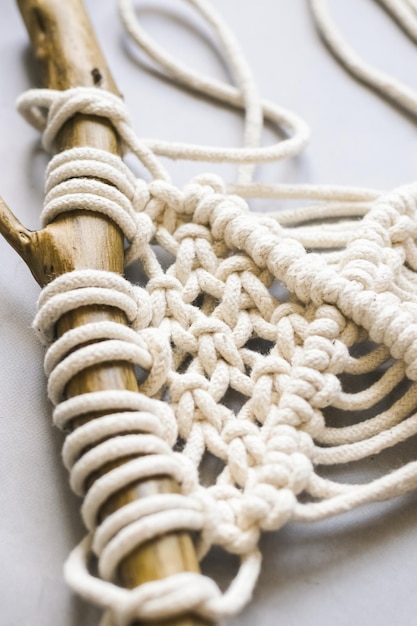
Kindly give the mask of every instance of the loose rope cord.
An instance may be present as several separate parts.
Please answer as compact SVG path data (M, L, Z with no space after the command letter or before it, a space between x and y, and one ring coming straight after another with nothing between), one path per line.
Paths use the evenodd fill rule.
M78 111L110 118L125 145L148 169L154 179L148 184L137 180L118 157L84 147L54 155L47 173L44 225L71 208L100 212L116 222L129 242L125 264L140 262L148 277L145 288L135 287L118 275L93 271L72 272L53 281L41 294L34 327L48 349L45 360L49 396L54 404L54 423L68 431L76 418L95 410L109 413L69 432L62 452L73 490L84 497L82 515L89 534L66 561L66 577L75 591L106 610L103 625L126 626L134 620L162 619L190 611L214 620L238 612L249 600L260 569L259 537L262 531L278 529L291 519L315 520L341 513L358 505L403 494L417 486L417 463L413 461L364 485L342 484L319 476L318 466L352 462L377 453L416 434L417 378L417 184L391 192L329 186L264 185L252 182L253 164L295 156L306 144L309 129L297 116L260 100L254 79L231 32L205 0L188 0L214 29L237 86L232 87L193 72L166 53L142 30L129 0L118 1L125 28L141 48L177 82L245 111L245 134L242 148L217 148L136 138L123 102L99 89L33 90L20 98L18 108L43 134L44 145L50 151L61 126ZM157 536L180 529L198 533L200 557L216 544L241 557L240 571L224 595L206 575L183 573L127 591L114 582L118 564L132 549ZM116 359L131 362L149 372L140 393L101 391L63 400L63 390L70 379L84 368ZM97 513L103 503L126 484L158 473L171 476L180 484L181 493L154 496L129 504L98 524ZM178 190L156 156L240 163L237 183L227 184L212 175L202 175ZM54 342L54 326L64 312L93 303L110 305L124 312L131 327L105 322L71 330ZM275 215L251 215L244 197L305 199L307 205ZM416 96L354 60L361 79L415 108ZM340 58L346 58L346 46L340 43L321 0L311 0L319 27ZM197 472L207 450L224 466L212 484L203 488ZM271 148L259 147L264 120L272 120L291 135ZM327 426L325 411L332 407L357 414L354 425ZM357 377L374 374L373 382L357 393L344 391L342 373ZM89 477L110 461L137 455L135 459L103 475L88 488ZM399 21L408 19L416 4L383 1ZM175 259L165 272L156 252L155 243ZM101 579L89 573L88 558L95 554ZM241 398L240 405L231 409L226 399L230 391ZM274 281L284 285L289 296L274 296ZM404 385L402 397L392 402L390 393ZM179 438L183 443L182 453L172 451ZM255 342L263 342L269 349L259 349Z
M332 53L349 72L360 81L373 89L378 93L411 114L414 118L417 114L417 103L415 91L389 75L371 66L362 60L343 38L333 21L327 7L327 0L310 0L313 15L320 34ZM381 5L389 12L413 40L417 43L417 16L415 3L410 0L377 0Z
M250 69L233 34L211 5L203 0L187 0L202 16L211 27L219 41L231 74L236 82L236 88L193 71L175 59L154 42L142 28L137 20L130 0L119 0L119 12L126 30L139 47L155 62L162 68L173 81L226 104L234 105L244 110L245 117L244 148L231 148L190 145L178 142L170 142L155 140L143 140L155 154L176 158L191 160L230 162L245 164L241 166L238 182L251 182L254 163L271 162L298 154L306 145L309 135L308 127L298 116L279 107L274 103L260 101L256 85ZM264 120L264 115L266 120L273 122L293 136L271 147L259 147Z

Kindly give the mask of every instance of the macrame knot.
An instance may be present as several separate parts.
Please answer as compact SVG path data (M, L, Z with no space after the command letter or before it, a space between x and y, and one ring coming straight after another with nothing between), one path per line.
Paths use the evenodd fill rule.
M289 390L308 400L312 407L317 408L324 408L332 403L340 391L341 387L340 380L332 374L326 373L322 373L312 368L294 365L293 374L294 376L289 384ZM298 378L300 382L298 385Z
M286 424L280 424L276 419L277 415L277 411L272 411L268 417L263 429L262 435L267 444L267 448L280 452L291 454L297 452L303 454L306 458L310 458L314 449L314 443L310 434L302 430L298 430L291 426Z
M181 283L176 277L161 274L161 275L156 277L149 280L147 284L147 291L151 294L158 290L164 290L171 291L169 290L177 291L181 291L182 287Z
M234 234L237 242L236 248L239 250L243 248L247 245L250 252L251 259L253 258L250 243L256 245L260 241L255 241L252 236L257 225L253 216L247 216L234 199L230 197L218 205L213 213L211 223L213 236L217 239L228 242ZM262 234L270 241L270 232L266 229ZM259 267L264 267L264 264L260 264Z
M171 234L175 229L178 223L179 216L184 213L184 197L182 191L167 181L161 180L154 180L149 183L148 189L150 198L145 210L149 216L153 223L158 223L163 224Z
M151 321L152 317L152 305L151 298L147 291L143 288L133 285L132 288L134 297L135 297L137 309L135 318L132 321L132 327L135 331L139 331L148 327Z
M220 489L216 486L209 488L210 492L216 499L216 503L219 513L219 520L214 537L214 544L220 545L231 554L246 555L255 549L260 537L259 519L264 519L272 508L255 494L243 494L238 490Z
M298 259L303 259L306 253L304 246L298 241L285 239L279 239L277 236L275 245L270 252L267 260L266 261L266 266L273 276L284 283L290 289L288 282L290 278L288 271L292 264ZM262 232L258 231L260 235L263 235L264 231L263 229Z
M190 331L198 341L198 353L202 366L209 375L212 375L219 359L223 359L230 367L236 368L240 371L244 371L244 363L237 347L233 339L232 333L229 327L223 322L214 318L209 319L199 318L190 326Z
M284 309L279 316L276 311L271 318L271 322L276 324L276 340L280 347L279 354L291 363L297 346L301 345L305 338L308 325L307 320L300 313L300 308L289 303L278 307Z
M257 275L261 273L261 271L257 265L250 259L247 256L238 254L222 260L217 269L216 276L221 280L225 282L230 275L240 273L248 272Z
M148 257L149 259L149 245L155 234L156 230L155 226L149 217L146 213L137 213L135 215L136 231L134 237L130 240L130 244L125 253L125 266L127 266L136 260L141 260L145 265Z
M246 490L255 490L254 485L261 483L271 484L277 489L288 488L297 493L303 490L308 483L313 470L311 463L304 453L299 452L300 447L298 433L293 429L292 433L289 427L284 431L286 436L284 442L279 442L280 431L274 432L274 436L264 443L257 435L256 425L247 423L235 423L227 424L222 433L222 438L228 445L228 467L234 482Z
M44 130L43 145L48 152L52 153L56 137L58 133L67 120L71 118L77 113L96 116L124 123L130 124L129 117L126 106L119 97L107 91L94 88L83 87L70 89L64 91L46 90L31 90L22 95L18 100L17 106L19 111L29 123L40 130Z
M241 487L244 487L248 479L249 468L262 464L266 450L265 446L259 438L257 434L258 430L254 424L247 422L245 423L234 423L226 424L221 433L221 438L228 447L228 467L234 482Z
M149 192L152 199L157 200L163 205L168 205L173 208L174 208L177 213L181 213L184 200L183 192L173 184L163 180L154 180L149 183Z
M338 374L344 371L349 355L348 350L344 343L335 339L339 336L342 329L340 328L341 320L324 317L324 313L332 313L332 307L320 307L316 312L316 319L311 322L303 331L302 335L305 337L302 351L296 351L292 360L293 366L306 366L314 371L331 374ZM334 393L337 393L335 385Z
M123 148L131 150L139 160L155 177L163 180L167 180L167 174L151 150L142 142L138 139L132 128L129 115L126 106L120 97L105 90L94 87L75 87L63 91L47 89L33 89L26 92L19 97L17 103L17 109L28 122L43 133L43 145L48 152L53 153L55 141L62 127L68 120L78 113L105 118L113 124L121 141Z
M253 468L248 477L248 487L260 483L270 484L277 489L288 489L297 495L304 490L308 484L313 470L312 462L303 454L297 452L288 454L272 450L268 450L263 463L257 467Z
M214 238L219 240L224 239L223 235L227 224L234 218L237 218L248 211L247 203L240 197L214 193L210 188L203 189L201 195L195 207L193 219L196 223L209 226Z
M178 279L161 273L148 281L147 289L151 298L153 310L153 324L157 327L161 324L163 320L173 318L181 325L185 327L189 319L190 312L185 306L181 297L182 285Z
M306 337L308 338L319 337L331 341L335 339L339 336L341 330L339 320L329 318L324 316L331 307L320 307L315 314L316 319L311 322L306 329Z
M171 349L167 337L156 329L148 328L141 331L139 335L146 345L151 359L151 363L146 380L139 385L139 391L146 394L151 397L161 390L165 384L169 375L171 368Z
M392 205L399 215L407 215L413 219L415 219L417 207L417 186L415 182L402 186L386 194L387 201Z
M252 488L247 488L242 504L242 512L238 517L238 522L239 526L244 528L244 525L250 523L255 526L259 526L262 531L273 531L277 530L283 526L291 519L297 502L294 493L290 489L284 488L277 489L271 485L264 482L258 483Z
M185 239L189 239L196 240L203 239L211 243L212 239L211 234L208 228L204 226L193 224L184 224L177 229L175 233L175 239L181 244ZM196 245L197 241L193 243Z
M171 376L170 389L171 398L173 402L177 403L184 394L197 390L207 390L209 387L209 381L202 375L195 373L188 373L185 375L177 375L173 373Z
M274 355L269 355L255 362L251 375L253 381L256 385L263 377L273 377L282 375L289 376L291 372L291 365L287 360Z
M373 267L381 263L387 247L391 248L391 243L388 237L385 246L381 246L378 242L373 242L363 235L367 233L360 232L350 240L347 248L342 253L340 263L340 268L342 272L352 264L358 263L367 263ZM387 231L383 232L387 236ZM370 227L369 230L374 231Z
M311 253L308 257L308 262L307 264L304 255L291 259L286 275L287 286L290 291L295 293L302 302L307 302L312 301L317 306L323 305L323 286L328 285L327 278L330 280L335 278L332 271L326 266L326 263L320 254Z
M392 227L388 229L388 233L391 239L393 245L404 242L408 239L416 239L417 235L417 222L415 216L411 217L412 216L402 215Z
M358 283L364 290L373 290L380 293L388 290L393 285L393 272L391 268L380 262L375 264L366 260L355 260L350 262L346 268L341 273L342 276L348 280Z
M310 368L324 373L339 374L343 372L347 362L349 355L348 349L342 341L330 340L326 338L318 336L310 336L306 338L304 345L305 352L300 363ZM294 359L294 364L297 362Z
M279 402L279 414L277 421L282 424L287 424L291 426L305 430L313 436L321 432L324 426L324 419L322 413L317 408L313 407L309 400L315 395L309 384L302 381L299 384L291 378L287 385L286 390L283 392Z
M261 530L277 530L291 519L296 505L296 499L294 494L291 490L284 488L277 489L270 484L256 481L252 486L247 485L243 493L234 488L228 488L217 485L209 488L210 493L215 497L220 516L215 543L221 545L231 553L244 554L251 553L259 540Z
M217 203L226 193L226 186L223 180L218 176L211 174L204 174L196 177L189 183L185 186L183 191L184 195L183 209L185 214L190 217L194 216L197 207L201 206L201 203L206 204ZM198 220L194 220L198 222L204 223L204 221Z

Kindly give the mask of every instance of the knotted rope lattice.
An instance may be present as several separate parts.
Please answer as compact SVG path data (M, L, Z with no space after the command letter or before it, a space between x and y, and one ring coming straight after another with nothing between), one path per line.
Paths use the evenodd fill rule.
M360 504L401 494L417 486L417 461L362 485L341 484L319 476L317 466L345 463L369 457L417 433L417 184L384 194L371 190L300 186L264 186L251 182L253 164L293 156L305 146L309 130L296 116L258 98L255 82L231 33L204 0L189 0L216 31L236 83L236 88L202 77L176 62L151 41L138 24L129 1L120 0L120 13L131 36L173 79L220 100L245 109L245 143L242 149L211 148L138 139L131 127L125 106L118 98L97 89L78 88L63 92L32 90L20 98L19 109L43 134L45 147L50 150L59 129L76 111L110 118L126 147L149 169L154 179L149 184L136 179L119 158L98 150L79 148L54 155L47 173L44 224L73 207L104 213L118 224L127 239L126 263L140 263L148 278L145 288L135 286L117 275L95 271L75 271L58 278L42 291L34 326L48 348L45 364L55 423L64 430L76 418L93 410L109 412L68 434L63 453L74 491L83 496L82 515L90 534L71 555L66 566L66 578L77 592L106 609L105 624L127 625L134 619L162 618L190 610L213 619L238 612L249 599L261 565L257 546L261 531L277 529L291 519L315 520L340 513ZM118 564L132 548L156 536L182 528L198 532L200 557L216 544L241 557L240 572L224 595L210 579L200 574L182 573L127 591L113 583ZM63 401L63 390L74 374L89 366L114 360L131 361L149 372L139 394L127 391L101 391ZM213 175L199 176L181 190L173 185L156 155L240 163L238 183L229 186ZM133 481L157 474L172 476L181 486L181 493L153 496L127 505L98 525L97 512L109 496ZM70 330L52 344L55 323L64 312L92 303L106 304L125 312L130 328L107 322ZM335 33L321 0L311 1L319 27L336 54L362 79L375 85L379 75L361 65ZM308 199L307 206L273 215L251 215L245 196ZM265 117L289 131L292 136L271 147L258 147ZM220 461L223 468L212 485L202 486L198 471L206 450ZM404 105L417 106L417 95L392 84L384 77L384 93ZM325 411L331 407L357 415L352 426L328 426ZM344 390L343 375L359 377L377 373L370 385L356 394ZM87 490L88 477L110 461L136 454L136 458L98 478ZM155 243L174 259L165 272L156 252ZM87 559L92 552L97 556L100 580L88 572ZM389 1L383 4L396 15L401 7L408 12L414 4ZM274 296L276 280L288 289L288 298ZM402 384L405 390L399 399L390 403L390 392ZM417 32L417 14L412 12L412 28ZM387 407L382 413L378 407L383 399ZM365 409L372 417L361 420ZM84 345L100 338L100 344Z

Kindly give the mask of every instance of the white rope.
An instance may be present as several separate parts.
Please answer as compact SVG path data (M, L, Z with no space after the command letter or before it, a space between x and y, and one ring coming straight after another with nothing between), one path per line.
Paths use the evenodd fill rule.
M332 53L353 76L414 116L417 116L417 94L413 90L396 79L364 62L343 38L333 21L328 10L326 0L310 0L313 15L321 36ZM415 14L411 9L408 0L378 0L399 22L402 26L413 39L417 40L417 20Z
M144 164L155 177L168 178L167 173L151 151L142 143L138 142L134 133L131 128L130 119L126 107L120 98L106 91L85 87L69 89L64 92L46 89L36 89L30 90L18 98L17 105L18 110L28 122L43 133L43 145L48 152L53 152L55 139L59 131L67 120L71 118L77 113L101 117L111 120L125 146L133 152ZM48 111L48 118L45 117L44 111Z
M119 12L126 30L138 46L163 69L172 80L220 101L243 109L245 114L244 146L237 148L227 148L195 145L151 139L143 141L154 153L176 159L230 162L249 164L275 161L298 154L306 145L309 135L309 129L300 118L273 103L259 100L257 89L250 69L232 33L210 4L202 0L187 0L204 18L212 28L218 39L232 75L236 81L237 87L227 85L193 71L175 59L154 42L139 24L130 0L119 0ZM290 138L270 147L259 147L264 121L270 121L290 134ZM252 171L251 167L241 166L239 182L250 182Z
M170 56L143 31L130 0L119 0L120 15L131 37L173 81L242 109L246 118L242 148L211 147L137 138L124 105L117 97L95 88L77 88L66 91L32 90L19 99L19 111L43 133L44 146L52 152L61 126L77 112L109 118L125 144L149 170L154 179L148 184L138 181L118 157L84 147L55 154L47 171L44 225L73 209L99 212L115 222L127 240L126 264L139 261L148 279L146 289L134 286L116 274L87 270L71 272L54 280L42 291L34 327L48 349L45 360L49 397L55 405L53 422L68 433L62 453L73 490L84 497L81 514L90 534L66 561L66 577L75 591L106 610L103 625L128 625L133 620L157 620L191 612L212 620L234 614L249 601L260 569L259 538L262 531L276 530L292 519L314 520L344 512L363 503L398 496L417 486L417 466L415 460L364 485L341 484L318 476L317 466L352 462L379 453L417 433L417 247L417 186L413 184L391 192L332 186L265 185L252 182L253 165L297 155L307 142L308 127L295 115L259 99L257 86L233 34L205 0L187 0L214 30L236 86L227 85L194 72ZM131 550L156 537L181 530L197 532L201 557L215 544L241 557L239 573L224 594L204 575L183 573L127 591L115 583L118 565ZM417 112L415 92L365 65L343 41L329 18L324 0L310 0L317 24L331 50L357 77L412 112ZM66 398L66 388L74 376L86 368L116 361L130 362L148 372L140 392L107 390ZM156 155L207 161L239 162L238 182L227 185L215 175L201 175L180 190L171 184ZM171 476L179 485L180 493L155 495L127 505L98 523L99 511L108 498L131 483L157 475ZM58 320L67 312L93 304L113 307L125 316L128 326L106 321L75 328L56 338ZM305 205L276 214L250 214L245 197L305 200ZM380 0L415 40L417 31L416 2ZM199 466L207 450L225 466L210 486L199 484ZM271 147L259 147L265 120L276 123L291 136ZM358 415L351 426L327 426L324 410L332 408ZM372 374L374 381L358 392L345 392L342 373L357 378ZM175 259L165 271L155 250L156 243ZM94 553L102 580L91 574L87 562ZM242 398L241 406L231 408L225 399L231 391ZM403 395L390 404L390 393L404 384ZM128 459L104 474L104 466ZM298 502L301 494L313 497L315 501ZM184 446L181 453L172 451L178 440ZM103 412L103 417L85 420L92 413ZM256 348L256 340L271 347Z

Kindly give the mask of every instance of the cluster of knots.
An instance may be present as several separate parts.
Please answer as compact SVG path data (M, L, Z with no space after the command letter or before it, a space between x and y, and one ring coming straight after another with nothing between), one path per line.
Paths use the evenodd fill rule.
M49 284L41 294L34 327L47 347L45 366L56 425L70 431L62 451L74 491L83 497L82 514L89 535L71 555L65 569L72 588L106 610L105 624L126 625L135 619L155 619L189 611L213 619L236 613L249 599L260 569L260 532L278 529L290 520L315 520L341 513L363 503L400 495L417 486L417 462L410 462L363 485L342 484L320 475L320 466L348 463L379 453L417 433L417 184L383 194L371 190L253 184L252 165L298 154L308 139L308 128L296 115L258 97L256 85L232 33L204 0L188 0L213 27L236 84L232 87L199 75L167 56L143 31L128 0L120 0L120 13L130 35L173 80L245 110L245 139L243 148L218 148L140 139L133 132L124 102L98 89L78 88L63 92L36 89L21 96L18 109L41 130L48 150L65 121L78 112L110 118L125 146L150 170L152 181L138 180L119 157L83 147L55 154L47 171L44 225L72 207L103 213L118 225L126 237L126 265L137 264L146 278L140 287L113 273L86 270L68 273ZM204 574L182 573L126 591L113 582L118 565L132 548L164 533L184 529L197 533L200 558L215 544L240 557L240 570L226 593ZM405 107L417 109L417 94L363 64L340 38L321 0L310 0L318 27L337 56L351 71ZM140 393L109 391L87 393L65 401L63 393L68 381L82 369L115 360L130 361L148 374L140 379ZM227 185L213 174L200 175L180 190L171 182L157 156L240 163L238 182ZM135 480L158 474L172 476L181 486L181 493L151 496L126 506L99 523L98 510L111 495ZM130 328L112 322L95 323L71 330L54 342L54 327L61 314L88 304L106 304L126 314ZM305 199L304 206L271 214L250 213L246 198L253 196ZM417 33L417 16L410 3L385 0L383 4ZM271 120L289 134L274 146L259 147L264 120ZM126 457L131 459L92 482L88 478L107 463ZM329 407L351 416L350 426L327 422ZM107 414L71 430L72 421L94 410ZM215 476L202 475L201 466L208 454L217 459ZM344 388L346 378L367 381L357 393ZM88 571L89 555L96 555L100 579ZM402 384L402 396L390 402L391 392Z

